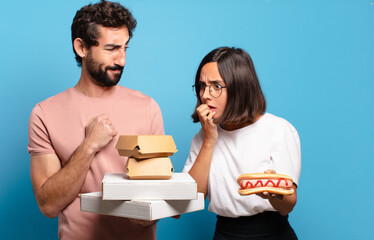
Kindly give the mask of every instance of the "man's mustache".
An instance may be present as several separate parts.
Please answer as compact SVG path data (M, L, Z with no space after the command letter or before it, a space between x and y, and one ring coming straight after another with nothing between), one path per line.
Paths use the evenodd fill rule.
M124 67L117 65L113 66L107 66L105 69L105 71L110 70L118 70L122 71Z

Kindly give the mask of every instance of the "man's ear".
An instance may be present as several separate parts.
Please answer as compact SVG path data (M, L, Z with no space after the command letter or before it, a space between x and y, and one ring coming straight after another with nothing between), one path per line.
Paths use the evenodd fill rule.
M87 49L82 39L80 38L76 38L73 43L74 49L78 55L82 58L86 57L87 53Z

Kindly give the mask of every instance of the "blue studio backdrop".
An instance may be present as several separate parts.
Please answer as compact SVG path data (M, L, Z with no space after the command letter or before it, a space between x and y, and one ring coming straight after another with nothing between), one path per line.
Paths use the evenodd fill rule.
M289 219L300 239L308 240L321 239L374 239L372 182L374 131L374 13L373 0L211 0L151 1L119 0L132 11L138 22L127 56L127 62L120 85L139 90L155 99L160 105L163 115L166 133L173 136L179 151L171 158L176 171L180 172L188 156L191 139L200 128L199 124L193 124L190 116L195 106L195 98L192 92L195 72L203 56L218 46L232 46L244 48L251 54L268 103L268 111L290 121L298 130L302 146L302 170L298 192L298 202ZM76 84L80 74L73 55L70 34L70 28L75 12L90 1L64 0L19 1L0 1L1 36L0 41L0 100L2 107L0 122L1 137L0 142L1 155L0 164L0 239L57 239L57 219L48 219L40 213L33 194L29 173L28 136L27 132L29 115L35 104ZM157 232L158 239L211 239L215 226L215 216L207 208L203 211L185 214L178 220L170 218L159 220Z

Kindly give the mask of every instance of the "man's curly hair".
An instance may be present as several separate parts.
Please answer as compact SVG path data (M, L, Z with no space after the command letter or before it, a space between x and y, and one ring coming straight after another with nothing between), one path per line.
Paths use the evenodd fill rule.
M135 19L132 15L130 11L119 3L102 0L101 2L94 4L90 4L83 7L78 11L75 16L71 27L72 39L72 44L76 38L81 38L88 49L92 46L97 46L98 44L97 38L99 37L99 25L106 27L121 27L126 26L128 30L130 39L132 37L132 33L135 28L137 23ZM77 54L73 45L73 49L78 66L81 66L82 62L82 58Z

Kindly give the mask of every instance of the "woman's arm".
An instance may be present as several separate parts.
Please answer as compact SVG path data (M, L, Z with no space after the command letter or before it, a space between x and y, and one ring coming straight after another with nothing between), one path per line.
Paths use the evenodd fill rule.
M290 195L288 195L270 194L269 192L265 192L258 194L257 195L265 199L268 199L270 203L280 214L285 216L291 212L296 204L297 200L297 187L294 183L292 186L293 190L294 188L294 193ZM273 170L266 170L265 173L277 173Z
M212 118L214 114L206 104L201 104L197 109L198 116L204 133L204 138L202 146L198 155L192 167L189 172L189 173L194 179L197 183L197 188L198 192L204 193L205 198L207 195L207 190L210 167L212 157L214 148L218 138L217 124L214 123Z

